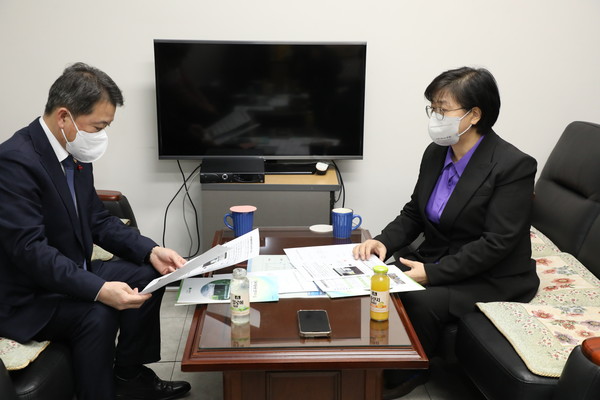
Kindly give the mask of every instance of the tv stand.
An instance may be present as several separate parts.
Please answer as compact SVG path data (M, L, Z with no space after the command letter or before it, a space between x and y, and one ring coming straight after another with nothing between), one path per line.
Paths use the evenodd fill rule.
M265 161L264 167L265 169L265 174L269 175L295 175L299 174L306 175L314 174L316 170L316 162L302 163L289 163L274 161Z
M201 188L201 197L202 235L201 242L202 252L210 249L215 231L225 228L223 221L224 215L229 212L229 207L236 205L252 205L258 208L254 215L254 227L306 226L330 223L330 210L334 208L336 193L341 189L341 185L336 168L329 168L324 175L312 174L286 174L265 175L265 183L202 183Z

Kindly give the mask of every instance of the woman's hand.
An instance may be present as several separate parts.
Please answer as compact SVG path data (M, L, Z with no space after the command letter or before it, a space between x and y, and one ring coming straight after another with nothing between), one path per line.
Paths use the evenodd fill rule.
M152 249L149 259L150 264L162 275L173 272L177 269L181 268L185 263L185 259L178 254L178 253L171 249L166 248L157 246Z
M369 239L353 248L353 255L355 259L359 259L363 261L368 259L372 254L376 254L382 261L385 261L387 250L385 246L380 242L376 240Z
M411 269L405 272L405 274L416 282L422 285L428 284L428 280L426 272L424 268L424 264L420 262L405 259L401 257L399 260L399 262Z

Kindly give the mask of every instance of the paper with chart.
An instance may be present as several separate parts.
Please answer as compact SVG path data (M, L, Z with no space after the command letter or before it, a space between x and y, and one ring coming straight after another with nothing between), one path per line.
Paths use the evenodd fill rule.
M270 254L268 255L261 255L248 261L248 273L256 275L263 275L272 276L277 278L279 295L281 298L290 297L312 297L323 296L327 297L327 295L319 289L311 279L306 279L305 275L294 267L290 261L289 257L284 254Z
M201 255L192 259L185 263L183 267L171 273L155 279L148 284L140 293L150 293L170 283L183 279L213 271L240 263L252 258L258 256L260 247L259 234L259 229L254 230L222 245L218 245L210 249Z
M373 267L383 264L374 254L367 261L355 260L352 251L356 244L345 244L343 245L320 246L284 249L291 263L308 279L312 280L320 289L331 297L343 297L365 295L370 292L370 279L373 274ZM388 275L390 279L390 292L398 292L424 290L422 286L410 278L394 265L388 265Z
M260 255L248 261L248 273L255 275L263 275L275 277L278 283L279 298L293 298L328 297L325 293L321 291L311 279L307 279L305 275L293 266L287 255Z

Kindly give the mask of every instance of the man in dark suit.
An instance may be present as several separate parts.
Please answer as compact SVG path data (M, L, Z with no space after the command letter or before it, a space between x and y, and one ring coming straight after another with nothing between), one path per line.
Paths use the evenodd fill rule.
M539 282L531 256L530 227L534 181L537 165L534 159L499 137L492 129L499 113L500 99L496 82L488 70L465 68L443 72L425 90L425 96L432 103L426 110L429 117L429 132L434 143L428 146L422 158L418 179L410 201L406 204L397 218L385 227L380 235L354 248L355 257L364 259L375 253L383 260L409 245L422 234L424 239L416 250L405 250L398 263L408 276L426 286L426 290L401 294L402 301L426 353L431 357L434 353L444 326L455 321L467 312L474 311L476 302L502 301L528 301L535 295ZM413 379L420 376L403 374L395 391L389 392L387 398L395 398L407 393L424 379Z
M160 380L153 371L143 365L160 360L160 336L159 313L163 289L147 295L137 292L155 278L181 267L186 261L174 251L161 247L109 214L95 193L92 163L103 154L107 144L106 129L114 119L116 108L124 103L121 91L107 74L87 65L78 63L67 68L51 87L44 115L16 133L0 146L0 300L0 335L22 342L33 340L64 341L71 347L78 399L111 399L116 397L155 399L179 398L190 390L188 382L171 382ZM91 260L93 242L119 256L119 260L104 262ZM115 339L118 331L120 336L115 350Z

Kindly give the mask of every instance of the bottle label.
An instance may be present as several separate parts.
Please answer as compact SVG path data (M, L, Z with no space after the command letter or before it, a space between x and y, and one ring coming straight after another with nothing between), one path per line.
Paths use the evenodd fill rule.
M231 293L231 313L235 316L248 315L250 311L250 304L248 295L237 294Z
M389 310L389 291L375 291L371 290L371 297L370 308L371 312L380 313L387 313Z

